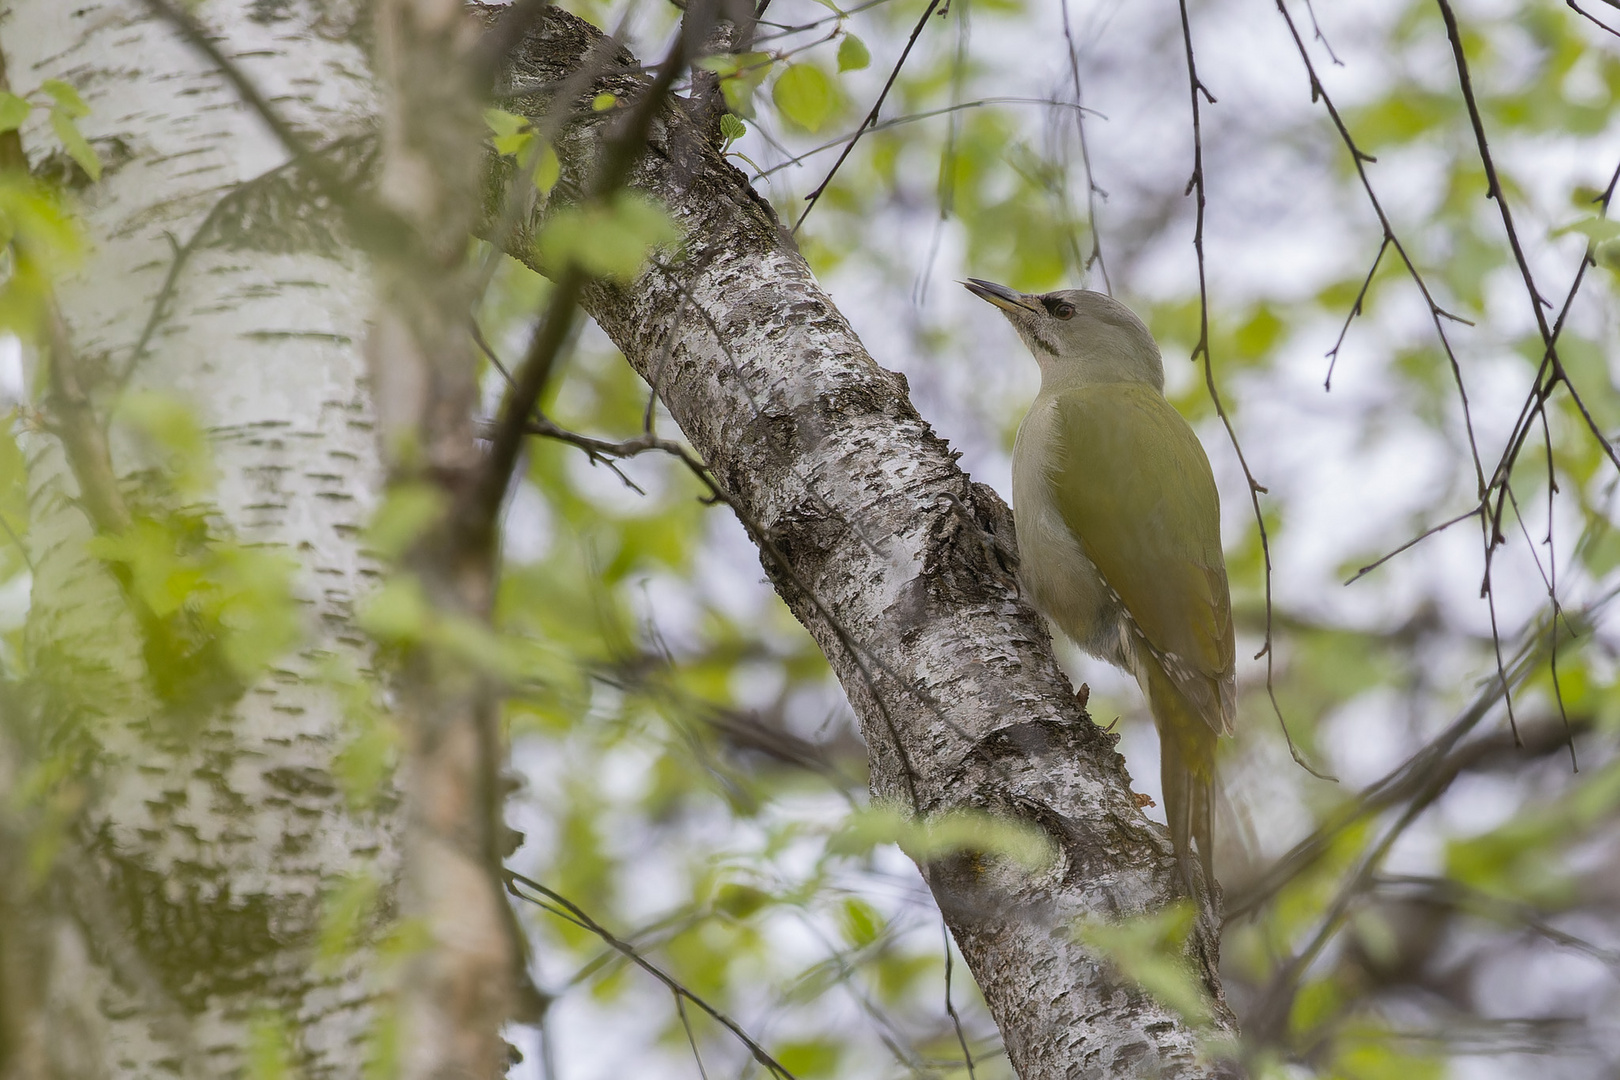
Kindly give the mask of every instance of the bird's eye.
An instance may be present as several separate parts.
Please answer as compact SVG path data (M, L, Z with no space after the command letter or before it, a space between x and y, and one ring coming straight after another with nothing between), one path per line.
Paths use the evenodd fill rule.
M1065 302L1058 302L1051 307L1051 314L1056 317L1063 320L1069 320L1075 315L1075 309L1072 304Z

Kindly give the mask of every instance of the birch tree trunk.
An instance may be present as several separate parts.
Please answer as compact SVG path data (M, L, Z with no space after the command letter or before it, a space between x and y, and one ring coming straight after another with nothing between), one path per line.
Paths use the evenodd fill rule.
M42 433L29 437L35 573L26 644L40 692L20 726L43 746L76 741L84 749L58 787L69 828L56 851L56 872L32 899L29 927L4 926L11 963L22 945L34 951L4 1002L10 1028L28 1032L28 1053L11 1055L17 1076L225 1075L242 1069L248 1045L279 1026L305 1076L356 1076L373 1023L375 951L367 945L317 963L316 938L328 897L369 879L386 910L397 873L394 810L350 808L333 764L351 737L336 673L366 669L370 651L351 623L354 603L376 572L357 542L382 482L359 344L372 295L364 262L331 228L307 182L221 73L133 0L10 0L0 34L14 91L27 94L51 77L75 85L93 110L81 124L107 165L104 177L79 191L91 247L83 270L58 292L65 348L94 385L88 405L103 417L151 392L191 407L206 433L215 482L151 502L148 472L164 456L115 420L109 452L112 480L131 520L156 511L192 515L213 536L284 553L292 563L304 644L247 688L197 715L177 717L143 677L143 632L105 561L90 554L93 483L62 450L72 440ZM356 133L376 113L365 59L355 42L360 5L337 0L217 0L202 9L220 45L313 144ZM55 142L39 112L22 136L37 171Z
M1212 997L1212 1031L1203 1031L1140 990L1076 935L1080 925L1156 912L1178 899L1178 876L1165 834L1141 814L1113 736L1090 723L1053 658L1047 630L1013 585L1011 514L992 490L971 481L908 400L904 377L878 367L821 288L768 205L720 154L682 102L664 112L632 183L666 204L685 235L681 253L624 289L598 283L586 291L585 306L662 399L761 548L763 565L785 600L823 648L859 717L868 747L873 797L931 818L960 807L985 810L1033 825L1053 840L1061 856L1047 871L1031 872L1005 860L967 855L920 866L994 1014L1021 1080L1067 1077L1191 1077L1225 1070L1200 1051L1200 1036L1236 1033L1218 986L1216 932L1199 919L1187 955ZM602 35L584 21L550 8L511 65L511 91L531 116L567 106L525 89L555 87L593 53ZM611 121L587 116L560 136L565 191L588 190L595 149ZM634 101L646 81L615 74L589 88ZM614 67L634 70L634 58L620 50ZM529 233L511 247L521 257L531 250Z

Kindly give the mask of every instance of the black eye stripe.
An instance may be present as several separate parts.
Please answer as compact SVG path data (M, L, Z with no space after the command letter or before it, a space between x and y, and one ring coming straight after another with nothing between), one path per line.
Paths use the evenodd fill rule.
M1051 297L1041 297L1041 302L1049 314L1060 319L1070 319L1074 314L1074 306L1066 301Z

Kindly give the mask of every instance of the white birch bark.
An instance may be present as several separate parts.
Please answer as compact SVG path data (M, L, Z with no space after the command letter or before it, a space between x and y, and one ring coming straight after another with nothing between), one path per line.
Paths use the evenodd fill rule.
M1011 816L1044 830L1062 854L1056 866L1036 874L998 861L965 856L921 867L999 1025L1019 1077L1190 1077L1226 1071L1200 1053L1200 1030L1135 987L1072 933L1081 920L1127 918L1175 901L1178 877L1166 837L1138 809L1113 737L1089 722L1052 657L1046 628L1017 594L1006 563L1013 544L1009 511L993 492L965 477L947 446L909 404L904 377L878 367L816 281L768 206L718 154L684 108L673 107L658 127L633 183L666 204L686 234L670 271L651 269L630 287L588 289L586 307L660 396L762 547L762 562L786 601L821 644L860 719L869 749L873 796L929 816L965 806ZM512 65L513 87L553 87L585 58L600 34L580 20L551 9ZM563 135L564 191L583 189L605 120L589 117ZM1233 1032L1215 969L1216 942L1206 926L1189 942L1189 961L1214 996L1214 1034ZM632 100L645 84L617 75L592 86ZM550 104L539 94L520 99L522 110L540 115ZM526 235L515 238L514 254L529 249Z
M119 371L128 363L177 256L174 244L193 245L129 387L180 397L208 430L217 485L205 510L216 533L281 549L296 561L306 640L236 701L184 727L167 724L141 682L137 631L118 586L83 546L92 531L58 441L43 432L29 437L35 579L26 640L35 673L67 681L26 720L46 733L72 730L96 746L69 788L81 802L44 902L35 1005L54 1076L222 1075L242 1068L248 1028L264 1008L278 1014L294 1041L294 1060L308 1076L355 1076L372 1019L375 990L361 975L373 953L363 947L335 971L312 962L324 897L352 876L372 875L388 894L398 863L388 811L351 812L331 769L348 736L341 701L317 674L331 661L364 669L369 652L349 621L373 570L357 543L382 479L358 346L371 300L367 268L313 211L281 148L221 75L134 0L10 0L0 31L14 91L28 93L49 77L74 84L93 110L80 124L107 164L103 180L79 192L92 250L81 272L57 294L74 350L84 365ZM197 10L221 45L313 145L361 130L375 110L364 56L354 42L359 7L339 0L213 0ZM113 425L113 470L132 493L154 460ZM55 141L42 121L23 131L36 169ZM115 402L105 384L95 403L105 413Z

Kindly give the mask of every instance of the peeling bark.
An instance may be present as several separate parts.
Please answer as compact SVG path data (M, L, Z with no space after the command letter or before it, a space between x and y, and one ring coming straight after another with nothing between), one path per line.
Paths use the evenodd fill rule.
M1039 826L1061 851L1057 866L1035 873L994 858L964 856L921 867L983 992L1022 1080L1063 1077L1198 1076L1221 1072L1200 1051L1201 1037L1235 1032L1218 986L1215 933L1201 923L1188 946L1189 959L1214 997L1215 1031L1200 1031L1137 988L1071 934L1078 920L1126 918L1161 908L1179 899L1179 880L1166 835L1139 811L1114 737L1090 723L1052 656L1047 630L1011 583L1011 513L990 489L972 482L908 400L905 379L876 365L825 293L768 206L718 153L700 124L679 103L665 111L631 182L666 205L686 235L683 251L626 288L596 283L585 292L585 307L656 391L729 497L762 551L762 563L781 595L826 653L859 717L869 747L873 796L929 816L968 806ZM590 55L601 34L570 14L549 10L513 58L508 78L513 88L555 87ZM558 140L565 171L559 194L585 190L608 119L588 117L574 121ZM591 86L633 101L645 82L618 74ZM541 92L511 106L538 117L553 105ZM538 216L509 247L528 259Z

